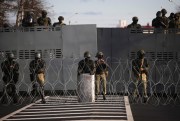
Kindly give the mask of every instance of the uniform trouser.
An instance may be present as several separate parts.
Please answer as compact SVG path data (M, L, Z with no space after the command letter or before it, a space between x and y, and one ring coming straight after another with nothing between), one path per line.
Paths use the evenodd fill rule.
M32 94L33 98L36 98L38 95L39 93L42 99L43 101L45 96L44 91L44 82L43 82L39 80L37 75L31 75L32 87L33 87ZM43 75L44 77L44 74Z
M133 93L133 96L136 97L137 97L138 94L139 96L138 85L139 87L139 82L143 84L143 96L146 97L147 97L147 79L142 79L144 80L140 79L136 79L135 82L135 89Z
M5 85L3 91L3 95L2 100L3 102L7 102L10 97L12 97L12 98L15 103L18 102L18 96L16 87L15 83L5 83Z
M95 93L97 96L100 92L100 83L102 80L103 84L103 95L106 95L106 77L105 73L101 73L103 74L96 74L95 77Z

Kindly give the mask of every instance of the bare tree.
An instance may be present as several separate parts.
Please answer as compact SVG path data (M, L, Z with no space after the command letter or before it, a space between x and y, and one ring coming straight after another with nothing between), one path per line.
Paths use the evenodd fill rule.
M34 16L35 20L36 19L41 16L41 11L45 9L47 11L49 11L51 7L47 6L48 4L44 1L46 0L19 0L18 5L19 11L18 9L17 18L16 25L18 26L20 22L21 24L22 19L23 19L27 12L32 12Z
M13 3L17 0L0 0L0 27L1 27L5 24L9 23L7 15L8 12L13 10L17 9L17 6Z
M0 0L0 27L4 26L2 25L9 22L8 19L7 14L10 13L14 12L16 15L16 25L19 26L17 25L21 24L22 20L28 11L29 12L33 12L34 16L35 19L39 17L41 15L41 11L45 9L47 11L49 11L52 7L53 6L49 6L49 4L44 0Z

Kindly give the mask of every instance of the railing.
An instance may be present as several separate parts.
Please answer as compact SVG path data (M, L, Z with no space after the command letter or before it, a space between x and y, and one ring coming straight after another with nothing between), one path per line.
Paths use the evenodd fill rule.
M43 31L60 31L64 26L55 27L47 26L37 26L35 27L12 27L4 28L0 28L0 32L34 32L38 31L36 32ZM139 33L146 34L161 33L167 34L169 33L173 33L180 34L180 29L164 29L148 28L137 29L121 28L115 28L118 29L125 29L129 30L129 33ZM68 24L67 26L69 26Z

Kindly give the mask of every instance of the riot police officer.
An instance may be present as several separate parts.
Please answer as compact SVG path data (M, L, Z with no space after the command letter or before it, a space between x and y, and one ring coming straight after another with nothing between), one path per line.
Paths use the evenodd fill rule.
M162 12L160 11L159 10L156 14L156 19L155 17L152 21L152 26L155 28L166 28L166 25L163 21L162 16Z
M78 71L78 77L80 74L87 73L91 75L94 75L95 73L95 65L93 60L91 60L91 55L89 51L86 51L84 54L84 59L79 62L78 64L78 68L77 73Z
M126 27L128 28L141 29L141 25L139 24L138 23L138 17L134 16L132 19L133 22Z
M34 16L33 18L33 13L31 12L27 12L26 17L25 15L25 19L24 17L22 21L22 26L25 27L34 27L35 23Z
M53 25L53 27L65 25L67 24L63 23L64 19L64 17L63 16L59 16L58 18L59 22L55 22Z
M39 94L40 94L42 101L42 103L46 103L45 98L44 89L45 73L46 64L44 60L41 57L41 53L37 52L36 54L35 52L35 60L32 60L29 65L30 74L30 78L32 83L33 90L32 88L33 101L32 99L33 103L36 99L38 95Z
M174 19L170 21L169 26L169 28L175 29L179 29L180 27L180 19L179 21L180 16L177 12L174 16Z
M47 18L47 11L43 10L42 12L42 16L41 17L37 19L37 24L40 26L50 26L51 24L51 20L48 16Z
M15 58L13 53L8 53L7 55L7 59L3 62L1 64L1 68L3 73L4 73L3 75L3 79L2 79L5 85L5 86L3 90L3 95L2 102L5 103L8 101L8 97L11 96L12 96L13 100L14 103L18 103L18 95L16 87L16 83L18 82L19 76L19 64L14 60Z
M164 28L168 28L168 18L166 17L167 11L166 9L163 9L161 10L162 14L162 19L163 23L167 26Z
M106 92L106 77L108 76L108 72L107 68L108 70L108 65L103 58L104 56L105 55L101 52L99 52L96 54L97 60L95 62L96 69L95 78L96 79L95 82L95 87L96 101L100 92L100 83L101 79L103 83L103 99L106 100L106 96L105 98Z
M136 97L139 95L138 88L139 83L142 83L143 85L143 95L146 100L148 98L147 91L147 85L148 73L149 65L147 59L145 57L145 51L143 50L139 50L137 53L137 57L136 59L132 61L132 69L135 79L135 89L133 93L134 93L133 96Z

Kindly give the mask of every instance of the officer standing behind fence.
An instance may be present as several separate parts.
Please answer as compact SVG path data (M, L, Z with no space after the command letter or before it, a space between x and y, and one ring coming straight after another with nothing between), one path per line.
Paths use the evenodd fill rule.
M91 60L91 55L89 51L86 51L84 54L84 59L79 62L78 65L78 69L77 73L78 71L78 76L80 76L80 74L85 74L86 73L92 75L96 74L95 73L95 65L93 60Z
M19 64L14 60L15 58L13 53L9 53L8 55L7 53L7 59L3 62L1 64L1 68L3 73L4 73L3 75L3 79L2 79L5 85L4 90L3 88L3 92L2 103L7 103L8 99L8 97L12 96L11 97L13 98L13 102L16 103L18 103L18 96L16 86L17 81L18 83L19 73Z
M41 54L37 52L36 54L35 52L35 60L33 60L31 61L29 66L30 72L30 77L32 84L33 89L32 90L32 95L33 97L32 102L35 102L38 95L40 94L42 101L42 103L46 103L45 99L44 88L45 74L45 70L46 66L45 61L41 58Z
M95 62L96 69L95 78L95 91L96 97L95 97L97 101L98 96L100 92L100 83L102 80L103 84L103 91L102 89L103 93L103 99L106 100L106 95L105 97L106 93L106 77L108 76L108 72L107 68L108 70L108 65L103 58L104 56L102 52L98 52L96 56L97 58L97 60Z
M147 59L145 57L145 51L143 50L139 50L137 53L137 57L136 59L132 61L132 70L134 74L135 80L135 89L133 93L134 98L136 98L139 94L138 90L138 86L141 82L143 85L143 95L145 100L147 100L148 97L147 92L147 83L148 73L149 65Z

